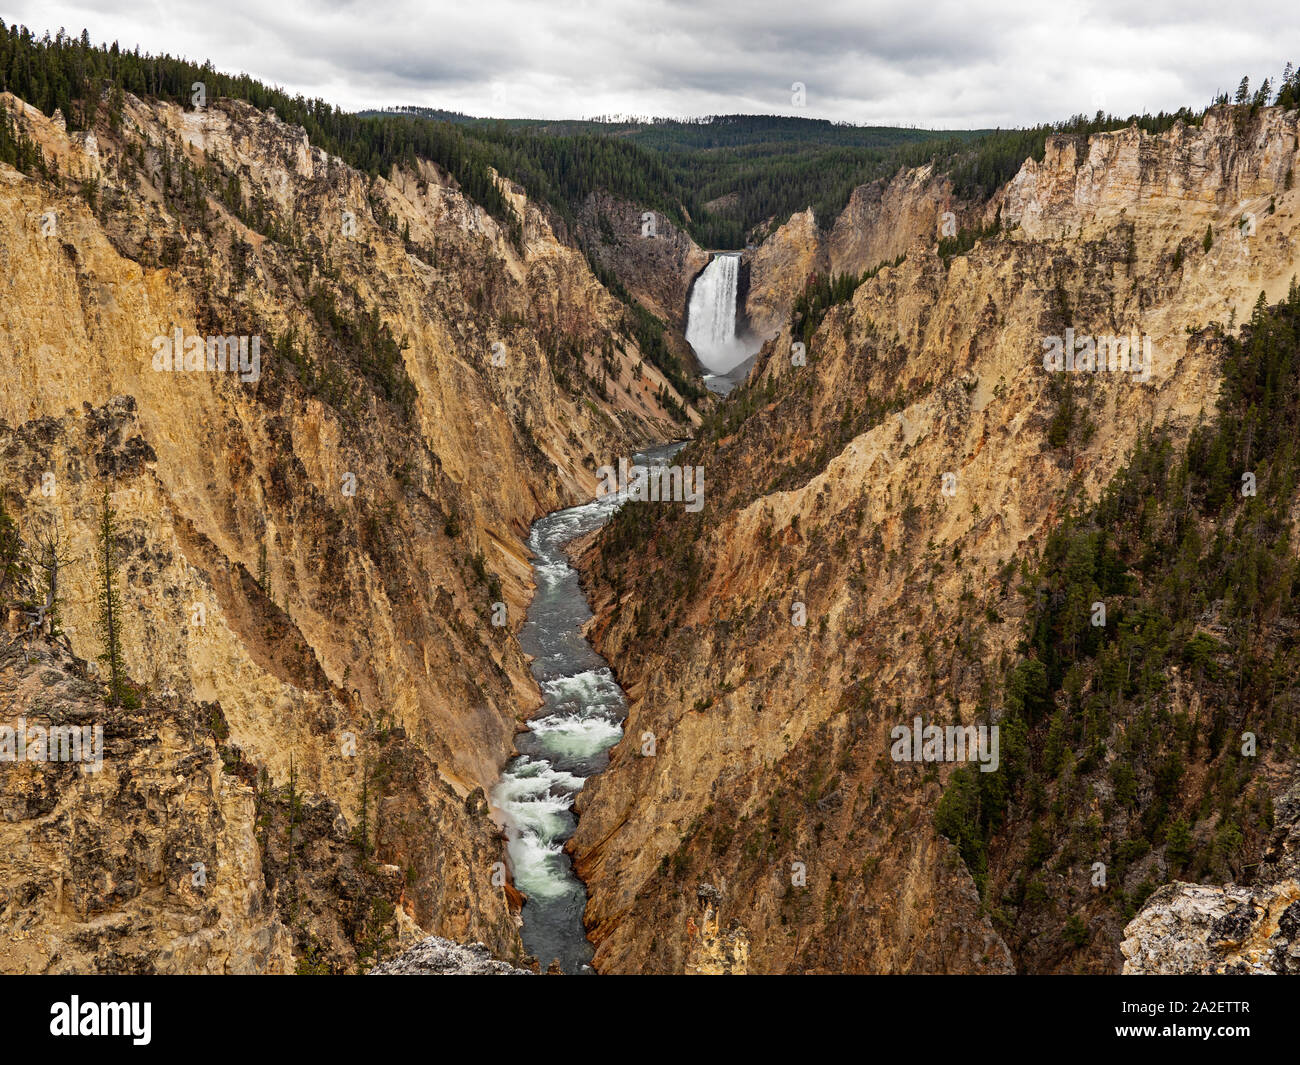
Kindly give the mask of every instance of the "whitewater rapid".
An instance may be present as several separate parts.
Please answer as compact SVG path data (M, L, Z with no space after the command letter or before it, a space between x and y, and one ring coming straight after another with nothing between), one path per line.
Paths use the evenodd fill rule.
M506 828L508 857L515 886L525 895L521 936L526 949L546 967L556 958L566 973L590 972L592 949L581 920L588 896L563 846L577 826L572 802L588 778L608 767L608 751L620 740L627 708L625 695L609 667L581 633L591 612L575 571L564 553L564 544L603 525L626 500L626 491L547 515L533 524L529 540L537 586L520 634L520 646L532 659L530 667L543 695L543 704L516 739L517 756L508 762L491 797ZM636 456L635 462L651 465L665 464L681 445L673 445Z

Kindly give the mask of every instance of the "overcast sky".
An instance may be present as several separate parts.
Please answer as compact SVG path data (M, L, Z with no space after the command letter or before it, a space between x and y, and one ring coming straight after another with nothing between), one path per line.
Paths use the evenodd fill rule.
M199 6L161 0L132 4L102 0L0 0L0 18L44 32L89 30L93 40L180 54L351 108L412 104L504 117L587 117L604 114L691 116L721 113L795 114L861 123L957 128L1026 125L1104 108L1117 114L1206 105L1219 90L1234 90L1241 76L1276 78L1288 59L1300 64L1300 6L1292 0L1268 0L1251 6L1195 0L1100 0L1088 4L1042 0L586 0L212 0ZM795 82L806 86L803 106L792 102Z

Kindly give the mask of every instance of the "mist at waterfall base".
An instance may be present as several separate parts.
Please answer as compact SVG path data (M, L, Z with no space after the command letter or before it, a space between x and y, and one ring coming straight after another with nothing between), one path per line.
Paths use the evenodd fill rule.
M703 366L712 373L705 377L706 385L715 391L728 391L736 383L734 371L757 351L761 344L750 338L738 337L736 331L740 265L740 253L718 253L710 262L696 280L692 288L688 307L686 337Z
M505 821L508 854L515 886L526 896L522 911L521 937L527 951L546 968L554 958L567 974L590 973L593 950L581 921L588 896L562 846L577 828L572 802L587 778L608 767L608 751L620 740L627 707L625 696L604 659L588 643L581 628L592 615L575 570L568 564L564 544L603 525L626 500L626 490L542 517L533 524L528 543L534 555L536 591L520 633L520 646L532 658L530 668L542 691L544 703L516 739L517 756L506 765L491 798ZM636 455L634 462L645 465L666 465L682 445L674 444Z

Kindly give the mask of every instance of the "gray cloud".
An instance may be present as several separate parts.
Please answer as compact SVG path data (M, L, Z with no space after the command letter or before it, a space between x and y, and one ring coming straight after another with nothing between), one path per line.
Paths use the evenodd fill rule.
M1216 91L1232 91L1243 73L1274 79L1290 56L1279 50L1300 39L1300 14L1293 3L1265 0L1246 15L1202 0L1103 0L1051 5L1038 0L931 0L811 0L602 0L478 0L474 3L408 0L230 0L210 5L155 4L134 6L103 0L9 0L1 17L40 32L88 28L93 39L200 59L351 108L413 103L503 117L581 117L602 114L697 115L734 112L768 112L862 122L944 127L1007 126L1054 120L1103 107L1116 113L1205 105ZM806 107L792 106L791 83L806 84Z

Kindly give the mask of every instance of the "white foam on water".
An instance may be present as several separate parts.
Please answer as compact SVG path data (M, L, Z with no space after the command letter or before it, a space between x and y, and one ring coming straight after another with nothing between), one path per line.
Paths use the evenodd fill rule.
M585 782L583 777L556 768L548 759L520 755L508 763L490 797L505 824L508 856L515 886L532 899L563 899L583 890L571 871L562 844L574 826L573 799ZM551 664L567 674L541 682L549 712L527 723L539 746L558 757L588 758L610 748L623 735L619 721L625 698L608 666L568 673L598 655L574 653L582 634L576 632L546 633L531 667L535 677L545 676ZM566 541L600 526L627 500L627 488L577 507L553 514L534 526L529 541L538 588L551 589L574 574L561 548ZM524 936L527 943L530 913L539 912L544 922L548 911L524 909ZM646 464L660 464L676 450L650 457ZM580 920L575 923L571 934L581 940L583 933Z
M494 793L501 796L503 806L510 801L523 801L528 797L548 794L554 789L571 792L581 790L585 778L555 768L547 761L521 756L513 766L504 773Z
M562 844L542 841L533 833L524 831L519 833L509 832L507 846L516 887L529 897L560 897L568 893L572 888L571 880L566 876L561 862Z
M619 702L619 689L609 668L603 667L542 682L541 686L546 698L556 704L574 703L582 707L598 702Z
M544 799L539 801L514 803L510 808L515 827L520 834L525 834L539 841L549 844L556 841L571 826L567 815L573 800Z
M528 896L559 897L571 890L572 884L563 867L561 837L571 826L570 812L574 793L583 786L583 778L554 768L546 761L521 756L502 776L493 793L493 802L506 818L507 847L516 886Z
M570 757L587 758L599 753L616 743L622 735L622 727L604 715L577 717L554 715L530 721L527 726L540 738L547 750Z
M565 562L540 562L534 567L539 579L550 586L554 586L564 579L572 572L572 568Z

